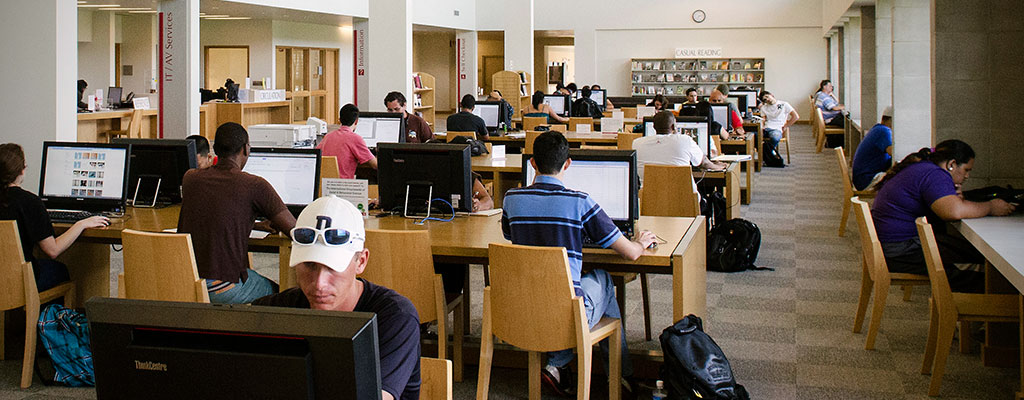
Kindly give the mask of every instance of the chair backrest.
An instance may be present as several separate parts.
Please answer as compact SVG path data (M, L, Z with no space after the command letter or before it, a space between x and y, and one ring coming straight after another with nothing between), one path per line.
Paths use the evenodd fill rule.
M209 303L209 299L205 283L198 275L191 238L189 234L176 234L144 232L127 229L122 232L124 271L119 285L123 287L125 297L131 299Z
M447 131L446 134L446 142L451 142L455 138L459 136L464 136L470 139L477 139L476 132L454 131Z
M699 195L693 191L692 176L692 170L690 166L674 166L651 164L645 164L643 175L643 183L644 191L641 203L641 215L648 216L694 217L700 214Z
M489 298L493 335L515 346L536 351L553 351L576 347L576 333L573 313L575 304L566 250L561 247L526 246L490 243L489 248Z
M370 250L368 264L360 277L376 284L390 288L409 299L418 311L421 322L430 322L438 319L437 306L438 299L435 290L435 281L441 278L434 272L429 230L366 230L365 248ZM441 294L443 302L443 288Z
M825 129L825 124L823 119L823 115L820 108L814 106L814 127L818 135L824 135Z
M543 133L543 132L528 130L526 132L524 150L524 154L533 154L533 146L536 139L539 135Z
M320 178L340 178L340 170L336 156L322 156L321 161L321 171Z
M549 130L562 132L563 134L568 132L568 125L566 124L548 124Z
M933 229L927 221L926 217L919 217L916 221L916 225L925 259L926 266L931 288L931 294L936 307L941 314L948 307L955 307L952 293L934 235Z
M863 260L868 266L869 274L873 281L889 280L889 273L886 261L873 222L869 205L857 197L852 197L851 200L853 207L852 207L857 220L862 247L862 254Z
M421 377L420 400L453 400L453 372L452 361L446 359L442 359L426 357L420 357L420 373Z
M844 151L842 147L836 147L835 152L841 176L841 182L843 189L844 198L849 198L854 196L854 190Z
M131 114L130 120L128 126L128 136L131 138L140 138L141 136L140 132L141 132L142 117L143 109L134 109Z
M23 252L16 221L12 220L0 221L0 310L7 310L25 305L25 291L23 277L23 269L26 262Z
M710 135L711 139L712 137L712 142L714 145L716 153L717 154L722 155L721 139L722 141L721 136L716 134L717 135Z
M622 150L631 150L634 140L642 137L642 134L636 133L618 133L617 138L617 149Z
M619 110L623 111L623 118L628 119L636 119L637 117L637 108L635 107L624 107Z
M591 132L594 128L594 119L589 117L570 117L569 121L568 126L571 131L578 131L577 125L589 125Z
M536 127L547 123L547 117L523 117L523 130L528 131L535 130Z

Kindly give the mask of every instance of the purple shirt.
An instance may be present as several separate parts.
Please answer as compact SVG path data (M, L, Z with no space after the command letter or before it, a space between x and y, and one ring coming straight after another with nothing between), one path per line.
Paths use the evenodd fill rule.
M917 237L915 218L934 215L930 207L937 200L943 197L956 194L955 185L950 174L932 162L923 161L909 166L887 181L879 191L872 206L872 217L880 242L884 243L905 241Z

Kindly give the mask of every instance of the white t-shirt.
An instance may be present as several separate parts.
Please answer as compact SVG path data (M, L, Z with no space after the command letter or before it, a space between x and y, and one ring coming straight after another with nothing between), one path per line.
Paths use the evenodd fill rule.
M790 113L794 111L794 109L788 102L782 101L777 101L776 105L761 104L760 109L762 114L765 118L765 128L780 130L785 124Z
M704 158L704 153L692 138L686 135L676 134L668 134L666 135L654 135L635 139L632 145L637 154L638 168L641 179L643 178L644 164L652 164L678 166L699 166ZM698 189L691 178L695 192Z

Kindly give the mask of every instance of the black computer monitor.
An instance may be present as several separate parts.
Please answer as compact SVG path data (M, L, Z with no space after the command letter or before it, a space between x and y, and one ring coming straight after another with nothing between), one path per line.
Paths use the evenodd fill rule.
M378 143L406 143L406 122L402 113L375 112L359 112L359 120L355 132L361 136L369 147L376 147Z
M122 97L123 90L122 87L109 87L107 94L107 106L110 108L120 108Z
M94 297L84 304L89 316L97 398L195 399L215 397L229 399L311 399L344 398L349 399L380 398L381 382L376 318L374 313L328 311L272 307L149 301Z
M262 177L270 183L292 213L297 216L304 207L316 199L320 183L321 149L261 148L253 147L250 152L248 160L242 171Z
M591 92L590 99L594 100L598 105L601 111L605 111L606 106L607 90L603 89L593 90L592 88Z
M748 99L745 94L736 94L731 92L726 98L727 102L733 104L738 111L742 114L746 113L749 105Z
M567 188L588 193L623 232L632 235L634 222L639 218L638 197L638 180L636 150L589 150L571 149L569 154L572 164L565 172L563 182ZM523 155L523 187L532 184L538 172L528 162L533 155Z
M571 95L544 95L543 103L548 104L554 111L557 114L564 117L570 117L572 103Z
M508 115L505 111L504 100L498 101L477 101L474 109L472 113L484 119L485 125L490 132L495 132L501 123L504 123L506 127L510 126L510 121L508 121Z
M456 211L472 212L472 195L471 158L470 147L465 144L404 144L382 143L377 147L379 192L381 208L387 211L399 211L406 215L415 215L419 216L427 214L429 202L431 215L450 213L450 209L442 203L433 200L440 199L449 202Z
M127 198L137 200L132 203L136 206L145 205L153 201L161 203L180 203L182 178L187 171L197 167L197 157L194 141L182 139L141 139L115 138L112 142L130 145L130 162ZM159 186L158 192L150 194L146 187L156 190Z
M758 96L758 92L754 90L732 90L728 96L742 96L746 98L746 107L740 109L741 112L746 112L750 108L757 108L759 101Z
M42 165L40 177L40 197L48 209L63 209L82 210L94 212L107 211L123 211L126 201L126 188L129 172L129 145L123 144L81 143L73 142L43 142Z
M691 116L681 115L676 117L676 122L675 129L677 134L686 134L691 137L706 154L710 154L711 141L709 137L710 125L707 117L701 116ZM643 121L644 123L644 136L651 136L656 134L654 127L654 117L645 117Z
M732 122L730 114L730 110L729 103L711 103L712 113L712 117L714 121L719 123L724 128L728 131L731 131L733 129Z

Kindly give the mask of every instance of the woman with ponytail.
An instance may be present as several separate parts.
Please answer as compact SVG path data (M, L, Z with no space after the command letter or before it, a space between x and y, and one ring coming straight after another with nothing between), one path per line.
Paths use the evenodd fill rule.
M25 260L32 263L38 291L44 291L70 279L67 267L55 259L72 244L85 229L103 227L109 225L107 217L97 216L78 221L62 234L56 237L45 206L38 196L21 188L27 166L23 150L19 145L12 143L0 144L0 220L16 220ZM49 259L34 258L33 249L37 246Z
M1007 215L1015 210L1015 206L999 199L980 203L964 200L959 190L973 168L975 153L969 145L959 140L948 140L938 144L934 149L925 148L908 156L892 168L878 185L878 192L872 207L872 217L890 272L927 274L922 247L916 230L915 219L926 215L932 224L969 218L978 218L991 215L998 216ZM950 283L954 291L977 291L983 288L982 274L974 271L961 271L953 264L974 263L984 263L984 258L962 237L949 235L942 229L935 229L935 234Z

